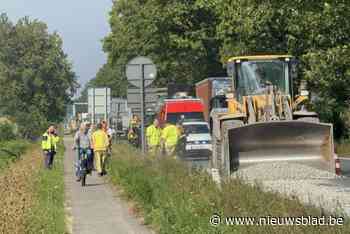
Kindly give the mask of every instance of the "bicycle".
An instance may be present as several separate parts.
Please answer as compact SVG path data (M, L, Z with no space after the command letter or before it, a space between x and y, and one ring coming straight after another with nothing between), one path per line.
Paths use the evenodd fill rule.
M80 149L79 152L80 153L79 168L81 184L82 186L86 186L86 179L87 175L91 173L92 170L91 165L91 156L92 154L91 149Z

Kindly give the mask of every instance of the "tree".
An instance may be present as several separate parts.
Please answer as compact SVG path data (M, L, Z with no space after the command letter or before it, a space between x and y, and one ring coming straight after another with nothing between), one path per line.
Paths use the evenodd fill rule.
M220 19L220 23L217 28L217 36L223 43L221 50L222 61L226 61L228 57L237 55L272 54L281 54L288 53L294 55L301 61L299 78L295 84L296 88L301 79L307 79L310 90L319 98L314 104L315 110L320 113L321 120L334 123L336 136L338 138L346 136L349 126L344 128L349 107L349 96L343 93L350 87L348 72L345 65L348 61L350 40L350 26L347 22L350 16L350 5L345 0L331 1L308 1L300 0L296 1L274 0L265 1L255 0L225 0L216 7ZM343 92L338 88L343 87Z
M344 90L348 90L348 71L345 67L349 57L350 33L350 4L345 0L337 0L333 1L325 0L297 0L293 1L281 0L269 0L265 1L257 0L181 0L177 1L159 0L120 0L114 2L110 17L111 32L104 40L104 50L108 55L108 63L115 67L125 65L129 59L137 55L147 55L153 59L159 70L158 77L156 81L158 85L165 85L171 82L192 85L205 77L225 75L223 67L229 57L240 55L273 54L290 54L296 56L300 61L299 77L293 85L296 89L302 79L307 79L310 90L319 98L314 104L315 110L320 113L322 120L334 123L337 138L347 136L347 131L341 130L350 128L346 123L349 109L349 97L339 90L340 84L344 86ZM99 78L100 81L107 84L111 79L106 71L99 73L105 78ZM123 73L116 68L115 77L123 77Z
M165 85L170 82L186 83L191 84L208 76L223 75L223 69L218 57L219 45L215 37L215 26L217 19L215 12L212 6L213 1L170 1L150 0L146 1L130 0L123 0L119 1L115 1L112 9L110 21L111 29L111 34L106 37L104 41L104 50L108 53L109 61L113 64L120 64L125 65L128 60L137 55L144 55L149 56L153 59L157 66L159 71L156 82L160 85Z
M106 87L111 88L111 93L112 97L126 97L127 85L127 81L123 72L121 69L124 69L124 66L114 66L110 63L106 63L101 67L97 73L96 77L90 80L84 87L77 101L82 102L87 102L88 98L88 89L91 88Z
M304 58L308 66L305 72L305 76L311 88L318 96L314 103L322 118L324 121L334 123L335 127L335 136L338 140L341 137L349 137L349 131L350 125L349 121L350 93L350 44L348 45L340 46L323 51L319 51L305 55Z
M0 31L5 33L0 33L0 65L1 69L0 76L0 86L7 89L0 89L0 105L4 108L4 113L14 118L19 126L20 132L26 137L31 137L38 134L47 123L54 122L59 122L63 120L66 110L66 105L70 100L77 85L75 74L72 71L72 67L62 49L62 41L57 33L49 34L45 23L36 20L32 21L27 17L19 20L14 26L5 15L1 15L0 20Z

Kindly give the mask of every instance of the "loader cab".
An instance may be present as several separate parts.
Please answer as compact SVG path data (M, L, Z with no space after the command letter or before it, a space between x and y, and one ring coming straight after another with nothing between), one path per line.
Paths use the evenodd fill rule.
M229 60L227 66L227 71L230 77L232 77L234 81L234 87L236 98L241 103L243 96L250 96L263 95L266 93L267 87L272 85L277 91L284 95L288 95L292 96L292 80L291 71L295 60L290 56L247 56L243 57L234 57Z
M209 113L214 109L228 108L227 99L225 95L219 95L214 97L210 100L209 109Z

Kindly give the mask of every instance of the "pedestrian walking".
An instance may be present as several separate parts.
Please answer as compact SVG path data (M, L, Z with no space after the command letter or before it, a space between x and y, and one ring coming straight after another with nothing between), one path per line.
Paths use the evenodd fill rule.
M155 156L159 153L160 149L161 137L161 130L158 119L154 119L153 124L146 128L146 138L148 150L148 152L151 156Z
M130 144L131 144L137 148L139 148L141 144L140 124L140 120L137 115L133 115L132 119L130 121L129 126L128 133L127 137Z
M75 164L76 168L76 171L77 181L80 181L81 177L81 171L82 167L81 163L82 159L82 156L85 155L87 156L87 163L86 168L90 174L93 167L92 159L92 155L91 140L89 134L89 127L90 127L89 123L82 123L80 127L79 131L76 132L74 139L74 144L73 149L77 151L77 156Z
M44 156L44 162L45 168L50 169L52 169L53 164L54 160L54 157L57 151L57 144L59 140L59 137L57 136L57 132L54 126L50 126L46 132L42 135L42 140L41 144Z
M109 140L107 135L105 131L103 131L101 122L97 125L97 131L95 131L92 135L92 143L94 151L94 156L95 166L99 176L102 176L106 174L105 167L105 162L107 154L107 150L109 146Z
M109 146L107 150L107 155L110 156L112 152L112 145L113 131L108 125L106 121L102 120L104 121L101 122L103 131L107 134L109 141Z

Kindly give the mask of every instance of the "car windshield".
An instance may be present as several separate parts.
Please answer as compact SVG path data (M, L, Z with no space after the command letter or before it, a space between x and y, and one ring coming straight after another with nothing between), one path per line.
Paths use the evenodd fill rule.
M186 134L202 134L209 133L209 129L207 125L201 124L199 125L184 125L184 129Z
M275 60L269 61L252 61L242 62L239 72L239 76L237 84L237 91L239 94L239 96L253 95L264 94L266 89L266 85L272 85L276 87L281 93L287 94L289 89L289 82L288 77L285 73L285 64L283 61Z
M186 121L187 120L197 120L204 121L204 116L202 112L185 112L183 113L168 113L167 116L167 120L165 120L169 123L175 124L181 120L182 118Z

